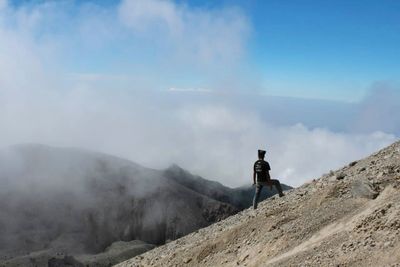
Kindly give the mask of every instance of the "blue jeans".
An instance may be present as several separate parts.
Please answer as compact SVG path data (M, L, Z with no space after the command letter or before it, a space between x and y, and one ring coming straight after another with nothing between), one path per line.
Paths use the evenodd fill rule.
M272 187L272 185L275 186L275 187L279 193L280 198L281 197L284 195L282 191L281 185L279 181L279 180L274 179L270 179L270 180L263 182L257 182L256 187L255 194L253 200L253 208L256 209L257 209L258 202L262 188L264 187L262 186L268 186Z

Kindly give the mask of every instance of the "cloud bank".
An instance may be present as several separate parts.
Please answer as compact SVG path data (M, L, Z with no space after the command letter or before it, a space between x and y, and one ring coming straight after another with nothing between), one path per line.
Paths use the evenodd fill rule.
M73 2L50 2L12 6L3 0L0 5L0 146L18 143L40 143L52 145L82 147L120 156L153 168L163 168L175 163L207 178L217 180L233 187L251 182L251 172L257 149L265 148L272 167L272 175L291 185L298 185L321 174L372 152L396 140L400 130L394 114L398 114L400 100L396 85L376 84L363 102L356 104L327 103L323 101L287 100L229 90L231 84L245 81L247 77L238 79L240 67L245 60L247 41L251 32L251 22L241 10L232 6L210 9L195 8L174 1L122 1L118 5L107 8L89 3L78 5ZM197 79L188 79L194 75L207 78L215 87L204 90L168 90L168 88L199 88ZM170 77L178 77L182 84L169 84Z
M171 1L147 0L140 0L136 1L124 0L118 8L120 21L127 27L131 29L137 34L142 34L147 36L157 43L169 43L175 50L175 57L178 56L184 61L206 63L208 68L219 61L226 63L235 62L243 56L246 38L249 34L250 28L249 21L239 8L231 7L227 7L215 10L206 10L191 8L183 4L177 4Z

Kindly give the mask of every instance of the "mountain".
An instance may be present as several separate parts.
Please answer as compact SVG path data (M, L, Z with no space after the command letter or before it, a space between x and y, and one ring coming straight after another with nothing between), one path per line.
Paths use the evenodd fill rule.
M61 148L32 144L14 146L0 150L0 266L42 266L52 262L56 267L59 261L66 263L72 260L67 256L74 255L73 259L91 266L108 266L180 237L225 218L248 206L252 195L248 194L252 188L238 189L231 189L222 185L191 174L175 165L165 170L156 170L143 167L133 162L116 157L75 148Z
M283 198L273 197L261 202L257 210L247 209L224 220L202 229L122 263L117 267L140 266L399 266L400 256L400 142L396 142L388 147L364 159L352 162L340 169L324 175L295 189L289 190Z

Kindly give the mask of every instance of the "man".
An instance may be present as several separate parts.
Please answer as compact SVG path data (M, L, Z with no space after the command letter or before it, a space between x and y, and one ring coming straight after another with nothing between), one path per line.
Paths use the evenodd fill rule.
M273 184L278 191L280 197L284 196L281 186L280 182L278 180L272 179L271 180L269 172L271 169L269 163L264 160L265 155L266 151L262 150L258 150L258 159L255 163L254 165L253 180L253 184L257 185L256 186L256 189L253 201L253 208L257 210L257 206L261 191L263 186L267 186L268 185L272 190L272 186Z

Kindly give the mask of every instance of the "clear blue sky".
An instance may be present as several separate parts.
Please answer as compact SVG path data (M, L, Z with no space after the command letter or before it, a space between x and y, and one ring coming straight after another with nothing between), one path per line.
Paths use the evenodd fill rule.
M212 13L214 10L237 6L248 20L250 25L249 37L245 41L245 58L240 62L246 67L240 71L244 76L249 75L248 79L257 80L257 86L267 94L314 98L338 99L350 101L356 101L362 98L373 83L377 81L399 82L400 72L400 1L394 0L337 0L333 1L307 0L247 0L199 1L170 0L175 6ZM96 48L83 46L79 41L70 46L70 56L66 63L71 72L98 72L116 74L129 70L139 76L144 72L164 66L165 72L159 77L160 81L181 86L206 87L210 86L207 76L212 76L214 71L200 71L195 67L188 67L172 70L159 62L167 48L155 45L150 42L138 42L138 36L134 38L117 38ZM79 16L80 8L90 2L110 10L120 5L120 1L74 1L74 5L69 5L69 16L74 17ZM73 21L69 24L61 24L55 30L57 37L71 39L62 35L61 31L73 36L77 21ZM46 1L8 1L16 6L35 5ZM142 63L140 67L129 65L133 61ZM110 15L108 19L117 19Z
M393 80L398 79L400 72L400 1L371 1L365 0L337 1L313 1L307 0L301 1L260 1L253 5L250 12L255 30L255 35L251 45L252 56L254 61L271 79L285 77L289 77L311 88L311 94L314 90L321 90L318 94L335 97L335 93L326 91L354 90L354 95L358 96L358 91L375 80ZM339 97L344 92L338 92Z

